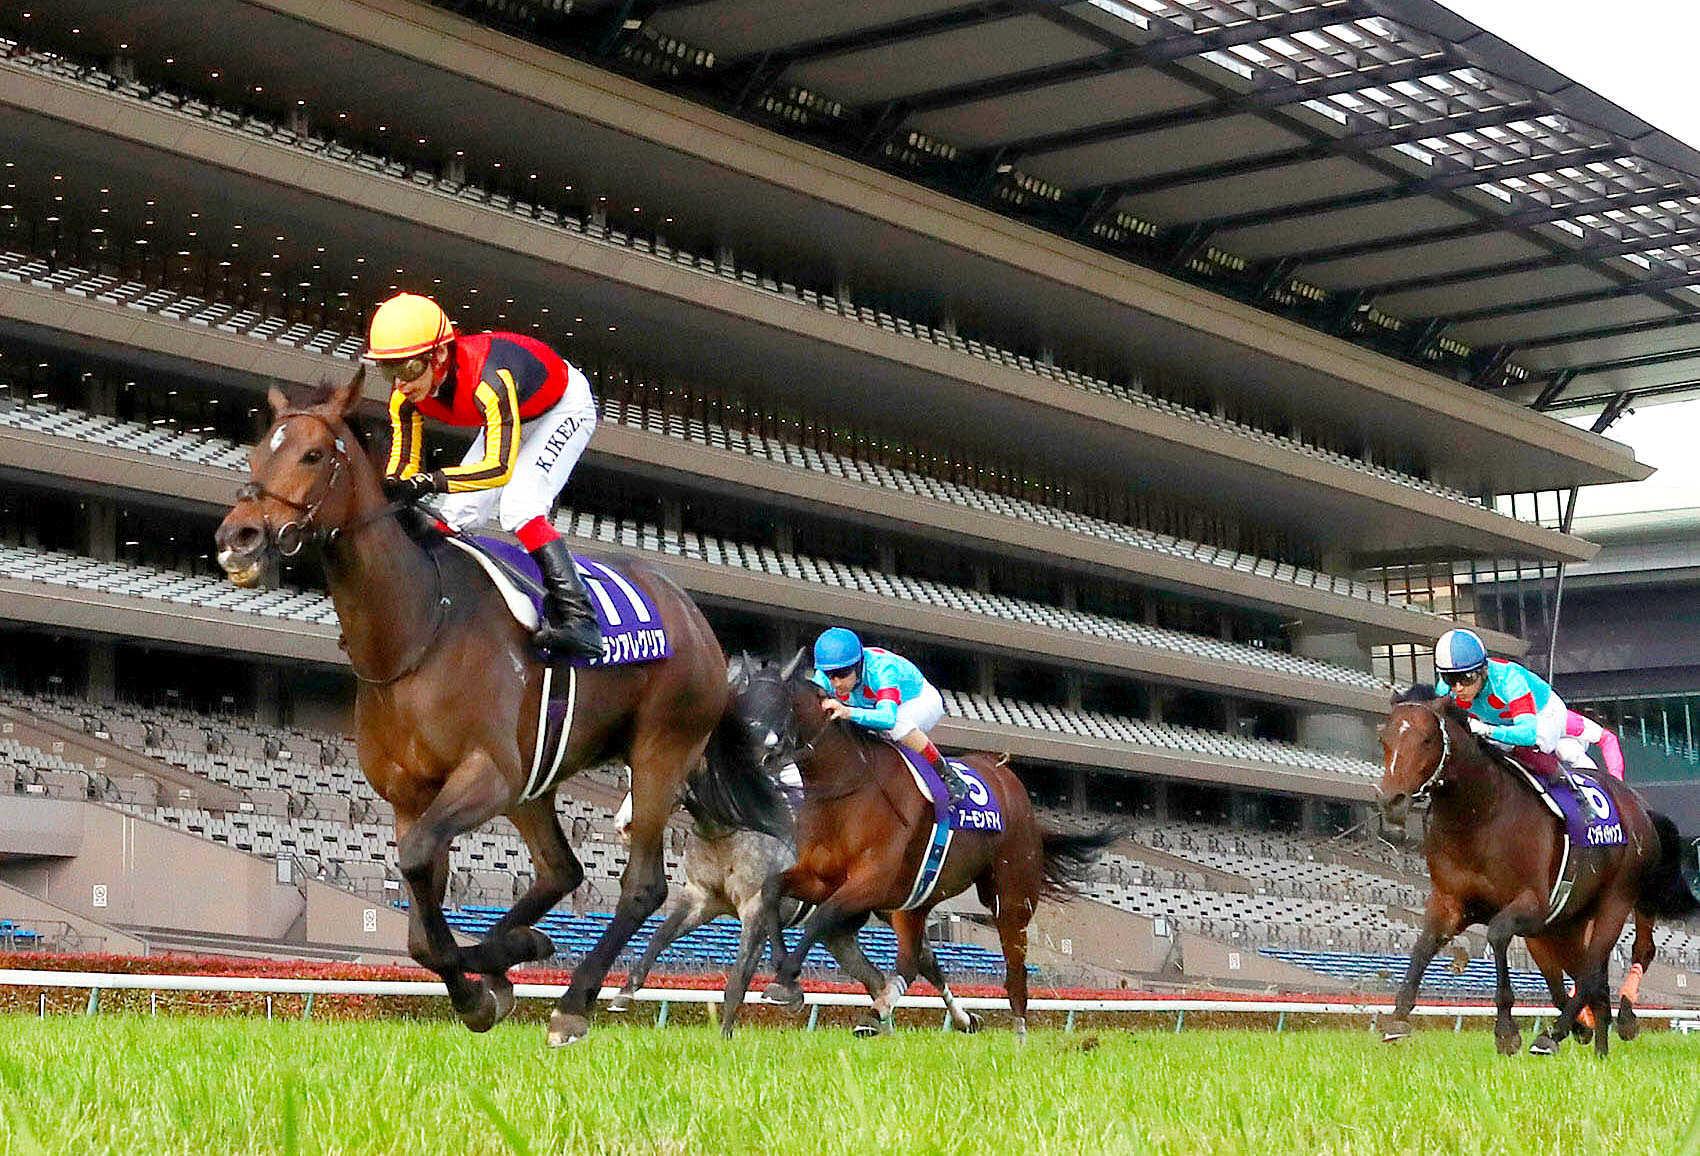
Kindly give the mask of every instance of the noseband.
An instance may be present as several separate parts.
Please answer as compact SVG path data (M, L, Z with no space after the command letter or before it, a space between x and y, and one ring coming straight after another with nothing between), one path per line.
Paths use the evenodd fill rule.
M1444 775L1451 753L1451 745L1447 721L1444 716L1436 715L1443 746L1442 755L1435 768L1419 788L1411 794L1410 799L1414 803L1427 801L1434 790L1444 785Z

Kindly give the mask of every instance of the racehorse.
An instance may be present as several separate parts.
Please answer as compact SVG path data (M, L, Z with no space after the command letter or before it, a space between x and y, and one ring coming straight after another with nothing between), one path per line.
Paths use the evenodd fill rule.
M1575 872L1568 897L1557 912L1551 910L1566 849L1564 828L1499 755L1470 733L1464 712L1449 700L1420 685L1396 697L1380 732L1385 768L1379 789L1383 814L1392 827L1401 829L1412 803L1427 801L1430 810L1423 844L1432 882L1424 922L1383 1038L1391 1042L1410 1035L1409 1017L1424 971L1439 949L1471 924L1484 923L1497 966L1496 1046L1503 1055L1518 1052L1522 1040L1510 1013L1513 1000L1506 949L1514 936L1524 936L1561 1012L1552 1029L1536 1040L1530 1051L1548 1055L1574 1029L1582 1007L1593 1011L1596 1054L1607 1054L1611 1014L1607 966L1629 913L1639 914L1635 958L1644 968L1652 957L1652 919L1677 912L1668 885L1681 850L1668 820L1650 815L1632 790L1604 776L1600 784L1617 806L1626 837L1622 845L1572 848ZM1564 971L1576 978L1575 994L1564 991Z
M661 953L675 941L718 916L733 915L741 921L740 954L728 977L723 1004L722 1034L730 1039L766 941L771 941L773 960L782 960L786 951L781 929L796 922L807 908L781 894L782 874L796 863L795 840L761 831L725 828L705 814L688 788L682 803L694 822L682 856L685 885L607 1010L611 1013L626 1013ZM822 939L844 970L865 986L871 998L878 998L886 978L863 954L853 930L837 930ZM620 838L628 839L631 805L629 794L614 818ZM742 673L739 659L732 660L735 688Z
M792 760L800 768L806 793L797 823L798 862L783 874L783 893L816 905L804 923L799 944L782 959L764 999L795 1008L804 998L797 979L809 946L838 930L859 928L873 912L888 914L898 942L897 975L885 983L874 1003L875 1023L888 1024L892 1008L919 973L940 990L958 1028L971 1031L979 1025L954 1002L923 931L931 908L972 886L995 920L1006 965L1005 983L1016 1033L1025 1037L1027 1003L1026 932L1040 898L1066 899L1098 852L1117 838L1114 829L1079 836L1046 830L1037 821L1024 786L1001 759L980 752L963 757L962 764L1001 804L1002 830L956 830L931 893L910 902L917 873L933 839L935 806L917 790L905 757L895 745L851 723L830 721L821 708L826 694L803 671L806 652L800 652L781 669L769 665L752 671L749 686L738 696L736 709L774 761ZM858 1035L879 1030L860 1025Z
M614 917L595 947L581 960L550 1018L549 1044L569 1044L588 1032L590 1010L608 968L638 926L665 899L662 832L689 774L705 807L728 826L781 830L781 804L755 758L730 753L747 735L730 712L724 654L701 613L684 593L656 569L625 558L618 570L653 600L672 645L671 656L643 664L572 670L564 740L550 778L535 781L545 665L478 562L434 533L411 537L383 496L378 472L347 422L360 397L364 369L342 386L327 383L298 406L280 390L271 390L272 424L250 456L251 478L216 532L219 564L236 585L256 585L269 561L316 543L358 686L355 708L356 749L365 777L395 811L398 865L410 891L408 948L414 959L441 977L464 1024L485 1032L513 1009L508 967L553 956L554 945L532 925L585 878L555 816L554 787L580 769L618 759L631 766L634 803L631 848ZM499 815L507 815L526 841L536 870L535 882L477 946L458 947L442 911L452 840ZM710 744L727 748L698 772Z

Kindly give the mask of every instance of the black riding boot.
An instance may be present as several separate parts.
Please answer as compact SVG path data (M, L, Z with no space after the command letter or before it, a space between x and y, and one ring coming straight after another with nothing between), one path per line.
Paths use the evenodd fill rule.
M942 752L938 752L937 757L929 761L947 788L950 805L959 805L967 796L967 785ZM931 749L937 752L936 746Z
M530 552L540 568L546 590L544 605L547 622L534 633L533 640L541 649L564 652L575 657L596 658L602 655L601 632L566 545L561 539L555 539Z

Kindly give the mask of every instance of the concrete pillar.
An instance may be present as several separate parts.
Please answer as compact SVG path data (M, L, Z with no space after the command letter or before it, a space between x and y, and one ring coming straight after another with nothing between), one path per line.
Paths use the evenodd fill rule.
M86 695L92 701L98 703L110 703L116 701L116 643L95 638L87 644L87 684Z
M988 656L977 654L974 658L974 670L976 685L976 692L983 697L989 698L995 696L995 683L993 660Z
M1065 578L1061 583L1059 589L1059 599L1061 607L1066 610L1076 610L1079 604L1078 585L1073 578Z
M1084 768L1075 767L1071 772L1070 809L1074 815L1084 815L1087 811L1087 774Z
M90 498L85 501L84 550L87 556L98 560L111 562L117 559L118 542L117 527L117 507L112 501L99 498Z
M1064 704L1066 708L1072 711L1078 711L1082 709L1083 701L1083 678L1079 673L1071 671L1063 675Z
M1167 688L1152 685L1149 690L1146 721L1154 723L1164 723L1164 713L1166 704L1170 694Z
M82 383L82 408L93 414L108 416L116 416L117 409L118 386L116 382L93 376L85 376Z
M260 723L270 725L282 725L284 721L283 684L281 668L275 666L262 664L254 667L255 719Z
M775 523L775 548L779 553L795 553L795 534L793 525L787 521L782 520Z
M990 567L988 562L983 560L976 560L973 564L973 588L980 593L990 593L991 587Z
M663 498L662 507L662 520L664 532L668 535L677 537L683 534L683 520L682 501L675 497ZM789 543L779 547L784 550L790 550ZM784 529L790 528L781 524Z
M1322 800L1306 796L1301 801L1300 833L1305 835L1325 834L1325 808Z
M1169 785L1166 780L1156 779L1151 782L1152 794L1151 792L1153 818L1160 823L1168 822L1171 817L1169 794Z
M1300 713L1296 737L1300 746L1370 759L1376 747L1373 720L1360 715L1316 710ZM1370 653L1353 632L1304 631L1294 637L1294 654L1353 669L1367 671L1371 669Z
M877 566L880 571L887 574L895 574L897 570L897 557L895 544L881 541L877 550Z

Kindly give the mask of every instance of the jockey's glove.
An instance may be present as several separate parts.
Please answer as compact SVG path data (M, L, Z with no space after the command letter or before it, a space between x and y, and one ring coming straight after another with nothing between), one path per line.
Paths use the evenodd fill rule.
M1490 736L1494 728L1483 720L1474 716L1469 716L1467 720L1468 728L1472 734L1482 737Z
M382 482L384 493L390 500L410 504L426 496L440 492L441 488L437 476L434 472L420 472L405 478L397 477L385 477Z

